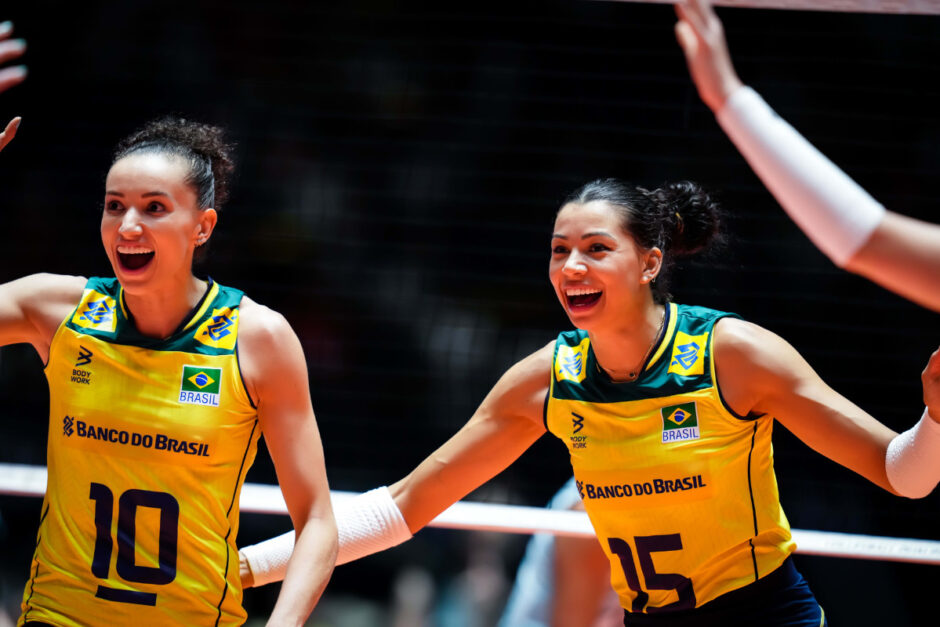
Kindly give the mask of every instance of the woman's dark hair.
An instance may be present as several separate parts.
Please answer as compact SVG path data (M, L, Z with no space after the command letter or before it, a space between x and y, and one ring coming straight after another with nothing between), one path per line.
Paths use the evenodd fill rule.
M688 181L666 183L657 189L650 190L613 178L593 180L568 195L563 204L574 203L584 204L593 201L606 201L618 211L623 229L631 235L637 244L646 249L657 247L663 252L662 268L651 287L655 301L662 304L670 298L668 291L669 274L676 258L694 255L724 240L721 231L721 210L717 202L698 184Z
M141 152L151 152L175 155L184 160L188 167L186 183L192 186L196 193L200 210L211 207L217 210L228 199L229 180L235 166L230 154L233 146L226 142L221 128L174 117L164 117L150 122L121 141L116 147L112 164L126 156Z

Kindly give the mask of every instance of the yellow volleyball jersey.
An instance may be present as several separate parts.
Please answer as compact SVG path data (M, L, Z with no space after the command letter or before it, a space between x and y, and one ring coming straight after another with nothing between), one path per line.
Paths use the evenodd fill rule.
M91 278L75 311L61 324L52 340L46 374L50 391L50 415L47 460L49 478L29 581L24 592L20 622L38 621L56 625L236 625L244 622L237 550L239 496L244 477L255 456L259 430L256 411L242 381L237 356L240 292L211 282L207 294L178 331L164 341L146 337L137 332L116 279Z
M567 445L578 489L602 547L611 561L611 582L626 611L651 613L690 609L757 580L778 567L795 548L786 518L780 505L772 458L772 417L738 417L723 401L714 376L713 338L715 322L729 314L698 307L669 304L666 308L665 333L635 382L615 383L599 368L586 331L577 330L561 333L556 342L551 390L546 404L546 427Z

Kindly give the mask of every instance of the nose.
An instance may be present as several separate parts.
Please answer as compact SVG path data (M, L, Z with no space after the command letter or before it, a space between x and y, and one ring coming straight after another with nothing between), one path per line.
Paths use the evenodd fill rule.
M579 276L584 274L587 270L587 266L583 258L577 250L573 250L566 260L562 269L564 274L567 276Z
M121 218L121 223L119 229L119 234L123 237L129 239L134 239L139 238L142 233L142 229L140 223L140 213L135 207L131 207L125 210Z

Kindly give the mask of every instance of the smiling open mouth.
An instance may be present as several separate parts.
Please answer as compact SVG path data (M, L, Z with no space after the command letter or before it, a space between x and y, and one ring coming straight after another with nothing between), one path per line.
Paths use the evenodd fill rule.
M599 291L579 290L573 290L575 291L570 291L566 294L568 302L571 307L585 307L595 304L600 298L603 292Z
M119 247L117 252L119 261L122 268L129 270L138 270L144 267L150 263L154 256L154 251L136 247Z

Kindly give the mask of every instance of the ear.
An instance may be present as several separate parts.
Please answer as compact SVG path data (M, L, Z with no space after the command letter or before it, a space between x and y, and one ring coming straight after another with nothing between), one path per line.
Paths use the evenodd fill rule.
M210 239L218 220L218 215L215 209L210 207L202 210L195 231L195 242L197 247L206 243Z
M657 277L662 267L663 253L658 247L653 247L645 252L642 256L643 270L642 268L641 283L645 284L650 283Z

